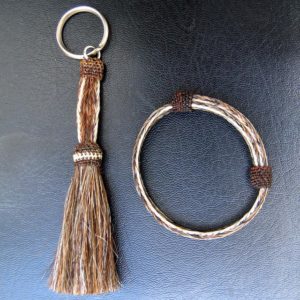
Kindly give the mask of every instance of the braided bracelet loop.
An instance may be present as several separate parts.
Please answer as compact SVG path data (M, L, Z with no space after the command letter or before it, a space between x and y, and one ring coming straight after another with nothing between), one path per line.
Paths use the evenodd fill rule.
M207 240L221 238L231 235L246 226L259 212L265 200L272 182L272 173L271 168L268 164L268 161L264 145L258 133L250 121L240 112L231 106L219 100L205 96L193 95L189 93L177 92L171 103L163 106L154 111L145 122L140 131L137 137L133 152L132 166L134 179L137 191L144 202L146 208L159 223L169 230L185 237L202 240ZM256 199L250 210L246 213L238 220L229 226L209 231L202 231L194 230L178 225L162 212L156 205L149 195L143 182L140 165L140 157L144 141L151 128L163 117L173 112L193 111L191 110L199 110L209 112L222 117L235 127L243 137L249 148L252 160L252 165L250 173L251 181L252 185L259 191Z

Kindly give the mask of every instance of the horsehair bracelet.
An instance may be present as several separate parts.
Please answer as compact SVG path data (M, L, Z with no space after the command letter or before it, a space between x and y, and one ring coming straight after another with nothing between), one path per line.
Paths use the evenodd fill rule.
M144 202L146 208L159 223L169 230L175 233L192 239L207 240L221 238L231 235L246 226L259 212L265 200L272 182L272 170L268 163L266 152L262 140L251 122L241 113L236 109L229 105L217 99L199 95L194 95L191 93L179 91L175 95L170 104L164 105L153 112L144 123L137 137L133 152L132 166L134 179L137 191ZM162 212L148 194L144 184L140 168L140 157L144 141L151 128L163 117L172 112L189 112L195 110L200 110L212 113L222 117L235 127L243 137L247 144L250 151L253 166L250 169L250 179L253 186L259 191L256 199L250 210L246 213L238 220L229 226L209 231L202 231L194 230L178 225Z

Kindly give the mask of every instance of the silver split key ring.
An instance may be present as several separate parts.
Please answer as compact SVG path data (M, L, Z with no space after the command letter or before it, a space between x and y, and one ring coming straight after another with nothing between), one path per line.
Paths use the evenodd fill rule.
M102 14L97 10L91 7L87 6L80 6L69 10L62 16L57 26L56 35L57 42L60 48L64 53L67 56L71 58L80 60L82 59L86 59L91 56L96 55L100 59L101 51L105 46L107 42L109 33L109 29L108 24L106 20ZM92 46L88 46L84 48L83 54L75 54L69 51L64 43L63 38L63 29L67 21L73 16L79 13L89 13L93 14L98 17L101 21L103 26L103 36L98 46L96 47Z

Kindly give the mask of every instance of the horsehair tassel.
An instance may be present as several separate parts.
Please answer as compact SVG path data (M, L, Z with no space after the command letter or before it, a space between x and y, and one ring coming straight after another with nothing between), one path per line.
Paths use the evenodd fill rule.
M79 295L88 294L97 294L115 291L119 286L119 281L116 269L114 247L112 235L110 209L105 188L101 175L100 167L102 156L102 151L96 142L97 138L98 122L100 107L100 82L103 76L104 64L100 59L94 58L80 61L80 77L77 110L77 127L79 143L76 147L73 157L75 171L67 194L61 234L49 284L50 288L59 293L63 293Z

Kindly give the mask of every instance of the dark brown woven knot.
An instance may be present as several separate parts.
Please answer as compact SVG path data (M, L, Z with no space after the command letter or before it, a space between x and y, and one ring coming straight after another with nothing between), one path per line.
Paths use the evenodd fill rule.
M174 112L188 112L192 111L192 103L193 93L184 91L177 91L173 97L171 103Z
M104 69L104 64L100 59L96 58L89 58L88 60L84 59L80 61L80 76L89 76L97 78L102 81Z
M250 172L250 177L252 186L258 189L263 188L267 188L271 187L272 181L272 170L271 166L252 166Z
M102 156L102 151L99 145L95 143L79 143L75 148L74 154L73 155L73 159L75 164L95 164L99 165L101 164Z
M101 150L100 146L96 143L80 143L76 145L74 153L75 152L80 152L84 151L99 152L97 151L101 152Z

